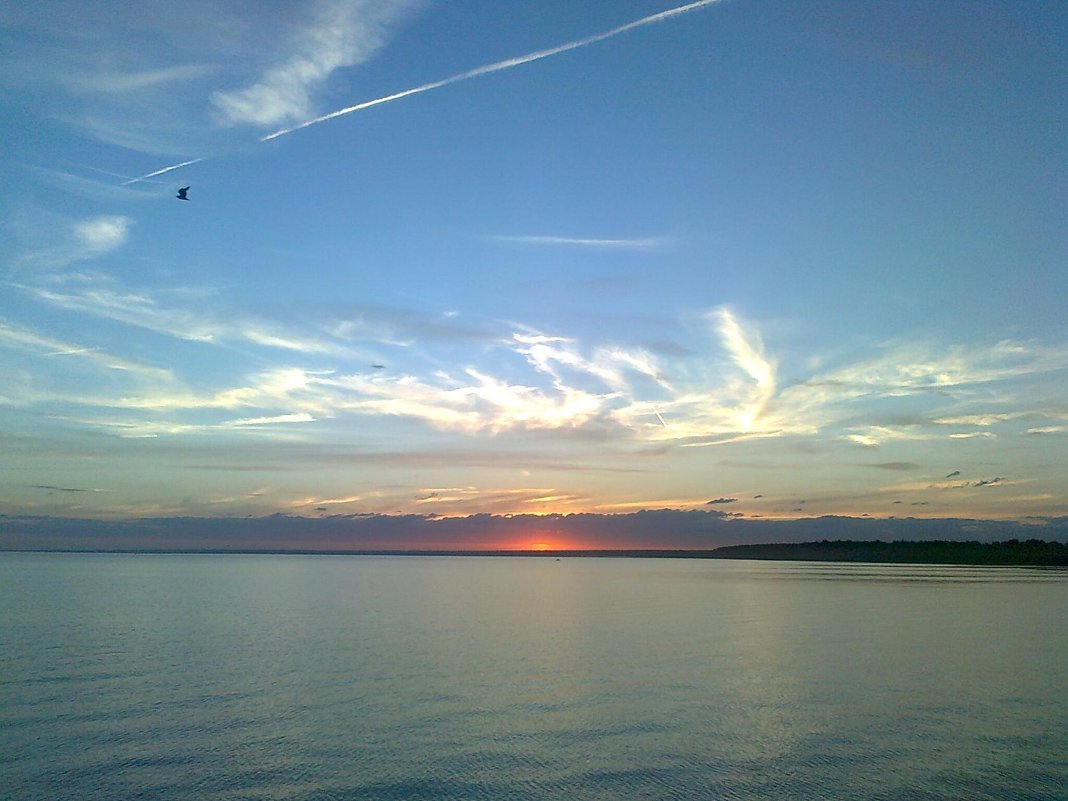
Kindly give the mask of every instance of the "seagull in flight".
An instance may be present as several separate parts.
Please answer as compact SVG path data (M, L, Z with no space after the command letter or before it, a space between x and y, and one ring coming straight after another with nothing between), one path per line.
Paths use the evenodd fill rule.
M177 195L176 194L177 199L187 201L189 200L187 194L191 186L187 186L179 189Z

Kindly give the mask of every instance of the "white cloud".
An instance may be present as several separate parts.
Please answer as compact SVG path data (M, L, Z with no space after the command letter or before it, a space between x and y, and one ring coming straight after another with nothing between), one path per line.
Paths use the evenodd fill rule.
M591 393L559 384L555 385L556 392L551 395L536 388L511 384L480 373L469 368L466 373L476 380L475 384L460 390L458 394L480 401L489 408L489 428L496 430L518 426L534 428L579 427L600 413L608 396Z
M695 370L682 363L673 364L672 369L680 377L667 380L661 367L647 354L630 364L655 381L658 392L639 396L630 391L623 391L628 401L612 411L612 418L642 439L661 442L676 442L688 447L724 444L750 438L778 436L793 433L812 433L815 429L809 416L781 403L778 396L776 360L768 355L756 326L744 322L730 309L722 306L706 315L726 358L714 359ZM633 388L633 381L627 381L627 388Z
M409 376L398 378L379 378L354 375L322 380L328 388L344 390L345 395L333 398L336 408L369 413L417 418L435 427L473 432L484 431L496 432L518 427L535 429L581 426L602 411L607 396L563 386L547 390L507 382L468 367L464 372L466 379L439 373L432 382Z
M779 358L766 347L758 327L724 306L704 314L705 355L693 348L664 351L611 343L590 343L525 328L501 337L488 326L444 335L440 317L391 312L383 319L358 313L345 325L318 320L306 330L271 320L191 306L187 291L127 291L108 280L92 275L57 278L22 287L45 302L208 345L257 344L256 358L308 356L315 360L234 373L228 384L191 391L172 378L113 397L69 394L63 401L172 420L111 420L101 424L130 434L192 433L226 426L231 430L293 428L284 424L359 415L407 418L438 429L474 435L520 430L579 429L628 441L698 447L762 437L825 435L827 439L874 447L893 442L956 439L991 440L1001 425L1019 419L1058 422L1055 399L1029 395L1034 407L1028 410L1019 399L998 398L995 381L1043 374L1068 361L1068 349L1021 343L935 349L904 345L781 387ZM89 346L29 334L11 325L0 329L0 344L33 349L50 358L107 359L116 370L125 368ZM390 369L371 370L371 359L338 342L337 336L386 334L393 338L377 345ZM123 234L105 222L79 229L87 246L111 247ZM803 356L787 361L786 370L801 370L814 362ZM1061 433L1061 425L1031 428L1029 433ZM242 410L238 420L224 418L223 410ZM478 349L462 349L476 340Z
M889 441L915 441L931 439L932 436L917 430L913 427L877 426L855 427L846 430L853 432L846 435L846 439L860 445L868 447L877 447Z
M565 385L560 370L564 368L594 377L612 386L619 386L622 382L622 378L614 367L588 360L579 353L575 347L574 341L563 337L515 333L512 338L516 352L522 354L535 369L552 377L557 388Z
M294 52L283 62L267 70L256 83L239 91L213 93L212 101L225 124L275 125L307 118L312 112L312 93L336 70L365 62L385 44L390 24L414 4L409 0L332 0L319 3L313 18L294 38Z
M939 425L958 425L987 427L1016 419L1023 416L1019 413L987 413L983 414L975 414L939 417L931 422Z
M131 220L123 216L102 216L75 224L74 231L77 241L81 248L85 258L101 255L120 247L125 241Z
M295 413L289 414L262 417L246 418L230 421L226 424L232 427L243 427L284 424L293 423L314 422L316 418L306 413Z
M753 429L776 392L776 364L766 357L759 335L753 330L746 330L729 309L721 308L713 312L713 318L725 346L734 361L755 383L737 414L738 429L743 432Z
M130 218L120 215L103 215L75 222L67 222L48 232L47 237L55 243L44 248L27 253L20 257L17 262L30 267L57 270L76 262L101 257L118 249L126 242L132 222Z

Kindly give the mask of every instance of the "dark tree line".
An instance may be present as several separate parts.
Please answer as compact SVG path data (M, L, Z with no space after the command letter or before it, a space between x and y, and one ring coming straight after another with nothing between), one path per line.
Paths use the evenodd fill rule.
M1021 540L1012 539L1007 541L986 543L975 541L856 541L846 540L772 544L752 544L728 546L715 549L711 555L716 558L847 562L1012 566L1068 566L1068 544L1035 539Z

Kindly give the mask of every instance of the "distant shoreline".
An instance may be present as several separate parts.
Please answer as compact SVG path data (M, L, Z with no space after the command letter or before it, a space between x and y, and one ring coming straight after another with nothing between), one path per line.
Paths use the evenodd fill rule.
M722 546L713 552L714 558L834 562L855 562L889 564L918 564L980 566L1068 566L1068 544L1038 540L1012 540L988 543L957 541L877 541L826 540L817 542Z
M881 541L826 540L817 542L732 545L709 549L495 550L362 549L342 550L282 549L12 549L0 552L189 555L250 555L445 556L488 557L741 559L771 561L804 561L842 563L915 564L1006 567L1068 567L1068 543L1033 540L1012 540L988 543L955 541Z

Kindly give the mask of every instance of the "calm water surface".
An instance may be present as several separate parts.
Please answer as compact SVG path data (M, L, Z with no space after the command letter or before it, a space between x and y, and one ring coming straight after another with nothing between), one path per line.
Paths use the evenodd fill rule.
M0 554L0 798L9 799L553 799L1068 799L1068 574L1054 571L652 559L20 554Z

